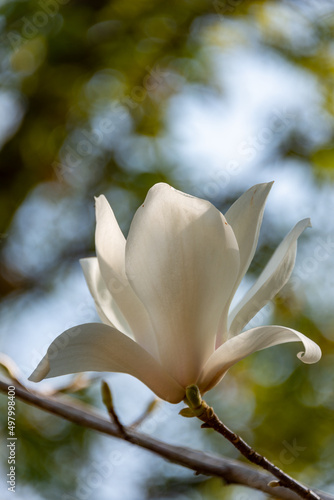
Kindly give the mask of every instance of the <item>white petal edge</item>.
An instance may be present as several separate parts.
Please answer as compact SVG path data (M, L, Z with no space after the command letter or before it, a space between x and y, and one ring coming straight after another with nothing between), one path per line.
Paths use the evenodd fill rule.
M240 266L238 278L236 285L237 287L248 268L254 256L257 245L266 201L273 184L273 182L254 185L241 196L237 199L226 213L225 217L227 221L231 226L236 237L238 243L240 255Z
M219 348L215 352L209 359L202 372L198 385L202 393L205 393L217 384L231 366L252 353L273 346L290 342L303 342L305 351L297 354L298 358L305 363L310 364L315 363L321 359L321 349L317 344L303 334L295 330L282 326L278 326L274 325L255 328L242 333L230 339Z
M130 283L149 312L157 338L160 360L170 374L184 386L194 383L207 359L214 351L216 334L224 306L229 300L237 276L239 264L239 253L237 243L232 230L220 212L209 202L183 193L164 183L158 183L150 189L142 206L137 210L131 225L126 245L126 270Z
M233 336L239 333L249 322L281 289L287 282L292 272L295 262L297 247L297 240L302 233L306 228L311 226L309 218L299 221L283 240L277 248L262 272L254 284L231 312L229 315L229 337Z
M110 293L105 284L101 274L97 258L95 257L80 259L80 263L84 274L87 285L95 303L98 314L103 323L113 327L133 338L133 334L127 322Z
M136 295L131 286L125 273L125 248L126 240L118 224L114 214L105 196L101 195L96 200L96 232L95 237L96 251L100 269L103 279L108 289L116 303L119 309L127 321L137 342L152 354L157 357L156 342L149 317L145 308Z
M239 246L240 262L238 277L235 283L231 298L231 301L254 256L257 245L266 201L273 184L273 182L254 185L249 189L234 202L225 215L226 221L230 224L232 228ZM227 329L220 329L217 335L216 345L217 349L228 337L228 333Z
M64 332L55 339L48 348L46 356L41 361L29 378L29 380L37 382L45 378L49 378L67 374L77 373L87 371L99 371L120 372L129 374L140 380L152 390L159 397L172 403L179 403L184 398L184 390L162 367L152 356L133 340L112 327L98 323L91 323L77 326Z

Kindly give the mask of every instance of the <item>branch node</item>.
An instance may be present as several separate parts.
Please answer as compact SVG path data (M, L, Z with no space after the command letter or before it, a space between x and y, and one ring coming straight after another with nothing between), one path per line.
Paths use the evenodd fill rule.
M278 480L272 480L274 481L270 481L268 484L268 486L274 488L282 486L282 483Z

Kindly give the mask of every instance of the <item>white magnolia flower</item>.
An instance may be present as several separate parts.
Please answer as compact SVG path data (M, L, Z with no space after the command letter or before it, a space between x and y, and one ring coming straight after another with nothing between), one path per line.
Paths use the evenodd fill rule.
M321 357L320 348L302 333L283 326L263 326L241 332L259 310L272 299L288 280L294 265L298 237L310 223L309 219L301 220L282 241L257 280L236 307L230 311L230 304L237 288L246 272L255 253L265 202L272 184L260 184L251 188L236 201L224 216L209 202L183 193L160 182L150 189L144 203L137 211L132 222L127 240L123 236L113 212L104 196L96 198L96 257L80 260L86 280L103 324L98 323L84 324L66 331L56 338L29 379L37 382L45 378L86 371L107 371L128 373L139 379L161 398L175 404L184 399L186 386L197 384L202 394L216 385L231 366L255 351L286 342L303 342L305 351L297 356L305 363L316 363Z

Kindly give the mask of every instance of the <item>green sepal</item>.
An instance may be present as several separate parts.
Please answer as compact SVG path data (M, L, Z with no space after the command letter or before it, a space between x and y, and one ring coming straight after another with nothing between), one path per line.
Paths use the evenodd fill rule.
M191 408L184 408L180 410L179 415L184 416L182 417L190 418L195 417L195 414Z
M198 387L194 384L189 386L186 389L186 401L189 406L194 409L200 408L202 404L202 400L200 392Z

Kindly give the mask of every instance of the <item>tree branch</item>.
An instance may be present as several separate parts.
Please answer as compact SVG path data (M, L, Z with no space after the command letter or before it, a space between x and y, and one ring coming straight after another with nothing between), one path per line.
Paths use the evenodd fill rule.
M235 460L219 457L203 452L190 449L185 447L173 446L162 442L142 433L137 432L129 427L125 427L126 433L126 438L123 437L115 424L105 419L90 407L68 397L46 397L16 385L15 391L16 397L25 402L77 424L120 439L124 439L133 444L149 450L171 462L193 470L197 473L221 478L230 484L242 485L257 489L283 500L301 500L298 495L282 487L273 488L267 485L275 479L272 475ZM322 500L334 500L334 496L324 492L314 490ZM8 387L12 383L0 378L0 391L7 393Z
M182 409L180 414L187 417L196 417L203 421L202 428L210 428L216 431L230 442L244 456L251 462L259 466L268 471L276 477L279 481L272 481L272 487L282 486L291 490L298 494L302 498L309 500L321 500L318 494L306 487L284 472L265 457L254 450L239 436L232 431L221 421L214 411L202 398L199 390L196 385L192 385L186 388L186 396L185 400L190 408Z

